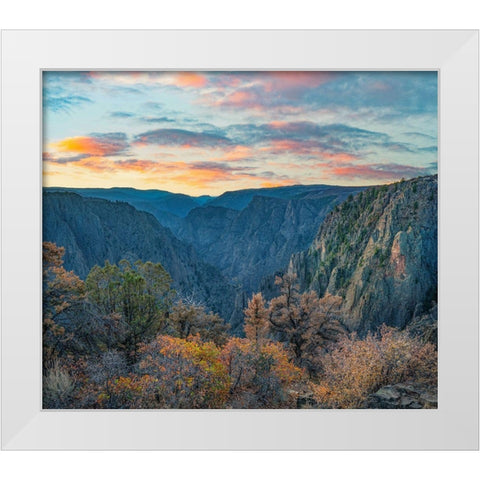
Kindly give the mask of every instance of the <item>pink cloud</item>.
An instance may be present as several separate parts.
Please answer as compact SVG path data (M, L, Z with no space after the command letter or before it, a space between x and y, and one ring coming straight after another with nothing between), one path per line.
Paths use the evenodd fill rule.
M277 71L273 72L270 72L265 76L264 85L266 91L282 91L300 88L315 88L334 79L337 74L333 72L303 71Z
M403 178L411 178L429 173L427 168L422 167L418 167L406 165L394 164L381 164L377 163L369 164L357 164L359 165L347 164L339 165L333 162L325 164L317 164L317 167L323 170L332 177L342 178L387 181L394 181Z
M180 72L176 74L176 82L177 86L184 87L193 87L197 88L205 86L207 83L207 77L202 74L194 72Z
M336 162L354 162L360 160L360 157L354 154L346 152L332 152L326 151L323 145L314 140L310 140L276 139L271 142L269 146L261 148L262 151L278 155L280 154L309 155ZM285 122L277 122L282 124Z

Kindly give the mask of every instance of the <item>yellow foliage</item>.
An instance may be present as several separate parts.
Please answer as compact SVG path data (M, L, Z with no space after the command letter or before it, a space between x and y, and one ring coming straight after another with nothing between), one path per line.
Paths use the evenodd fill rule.
M368 334L364 339L360 339L354 334L342 338L331 352L325 354L322 360L322 371L319 384L314 387L314 394L321 407L332 408L362 408L367 396L376 391L382 386L402 382L408 380L430 384L435 384L437 380L437 354L432 344L423 344L417 339L409 336L407 332L383 326L378 335Z

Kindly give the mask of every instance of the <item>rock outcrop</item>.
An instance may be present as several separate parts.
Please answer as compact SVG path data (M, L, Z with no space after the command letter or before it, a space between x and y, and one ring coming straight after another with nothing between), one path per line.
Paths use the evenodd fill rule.
M219 268L225 276L241 286L250 294L259 289L262 278L273 273L279 269L284 269L293 253L306 249L310 245L326 215L331 211L333 207L347 198L350 194L359 192L361 188L315 186L305 187L295 186L290 194L287 188L282 189L284 198L268 196L262 194L254 195L249 191L243 195L233 193L222 200L222 196L202 207L191 210L181 223L169 225L175 235L182 240L192 244L206 261ZM236 208L228 208L216 205L231 205ZM248 200L248 204L242 210L236 209L243 206Z
M172 277L174 287L180 295L201 303L231 323L234 331L243 319L241 308L235 309L237 293L217 268L201 260L193 247L177 239L170 230L164 227L150 214L136 210L133 206L123 202L112 202L95 198L86 198L73 193L44 193L43 202L43 239L65 247L64 265L67 270L72 270L83 279L95 264L103 265L106 260L116 264L124 258L132 262L137 260L159 262L163 265Z
M369 395L365 403L365 408L374 409L435 409L438 407L437 394L437 388L430 385L406 382L398 384L385 386L379 389L376 393Z
M309 249L292 257L288 269L292 273L297 274L303 290L314 289L321 295L328 293L343 296L343 311L346 324L350 329L363 333L382 324L403 328L415 317L420 317L436 303L437 297L437 176L429 176L378 187L373 187L349 198L328 215Z

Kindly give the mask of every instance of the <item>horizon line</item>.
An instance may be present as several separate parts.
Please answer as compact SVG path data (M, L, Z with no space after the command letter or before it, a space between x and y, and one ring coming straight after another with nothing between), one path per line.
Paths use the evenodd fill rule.
M153 191L160 192L164 192L196 198L208 196L211 197L218 197L224 194L243 191L262 190L273 190L282 188L301 187L313 187L318 186L352 188L367 188L384 185L389 185L403 181L412 180L416 178L420 178L439 175L437 173L427 175L420 175L416 177L405 178L394 181L381 183L381 182L371 185L360 184L356 185L349 185L322 183L304 184L300 183L289 185L281 185L269 187L246 188L234 190L226 190L218 195L214 195L206 193L199 195L193 195L183 192L177 192L169 190L164 190L160 188L154 188L144 189L128 186L98 187L87 187L65 186L46 186L42 184L42 189L56 189L97 190L127 189L144 192Z

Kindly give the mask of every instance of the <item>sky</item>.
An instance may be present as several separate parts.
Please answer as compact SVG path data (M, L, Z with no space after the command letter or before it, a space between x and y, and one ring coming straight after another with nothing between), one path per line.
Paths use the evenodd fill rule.
M169 72L65 72L43 71L43 164L44 186L156 189L191 195L219 195L225 191L299 184L361 185L383 184L437 172L437 72Z

